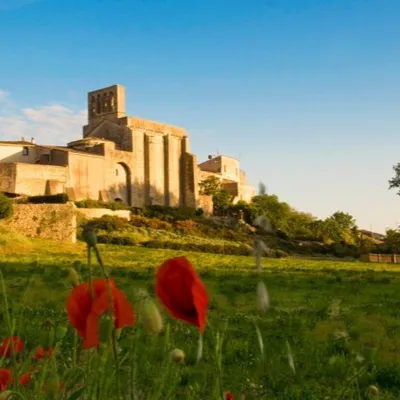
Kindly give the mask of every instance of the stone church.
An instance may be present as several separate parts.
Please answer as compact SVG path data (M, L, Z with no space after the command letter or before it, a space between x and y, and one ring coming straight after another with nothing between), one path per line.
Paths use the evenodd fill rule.
M190 153L189 140L186 131L182 128L125 115L125 91L123 86L115 85L88 93L88 123L83 128L83 137L64 146L53 146L36 144L34 140L28 141L0 141L0 191L12 194L27 195L53 194L66 192L71 200L98 199L106 201L118 200L135 207L142 207L146 205L160 205L197 207L201 206L198 194L198 170L196 156Z

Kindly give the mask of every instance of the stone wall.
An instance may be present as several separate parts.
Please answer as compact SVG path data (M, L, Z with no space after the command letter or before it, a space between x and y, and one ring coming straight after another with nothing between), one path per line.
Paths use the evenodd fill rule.
M65 204L18 204L14 205L14 215L6 224L18 231L29 237L48 239L59 241L65 241L76 242L76 218L75 207L73 203Z
M0 163L0 191L30 196L50 194L49 191L58 190L59 193L64 191L64 184L66 181L66 168L64 167L45 165L21 163Z
M127 219L130 220L130 214L131 214L130 210L114 210L99 208L77 208L76 210L77 214L87 219L101 218L102 216L107 215L114 216Z
M0 163L0 192L14 193L15 189L16 175L16 164L14 163Z

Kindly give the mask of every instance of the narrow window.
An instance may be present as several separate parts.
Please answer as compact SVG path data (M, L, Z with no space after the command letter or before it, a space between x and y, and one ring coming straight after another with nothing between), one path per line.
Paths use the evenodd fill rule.
M225 164L224 166L224 173L228 172L227 171L227 168Z
M24 145L22 154L25 156L29 155L29 148L25 146Z
M116 170L115 173L116 171L116 176L118 176L118 172L119 172L117 168Z

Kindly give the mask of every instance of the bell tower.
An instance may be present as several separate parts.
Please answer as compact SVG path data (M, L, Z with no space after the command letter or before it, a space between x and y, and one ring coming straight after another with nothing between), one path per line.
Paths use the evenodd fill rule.
M107 119L111 117L112 119L126 116L125 115L125 88L120 85L115 85L97 90L88 93L88 122L90 124L104 118Z

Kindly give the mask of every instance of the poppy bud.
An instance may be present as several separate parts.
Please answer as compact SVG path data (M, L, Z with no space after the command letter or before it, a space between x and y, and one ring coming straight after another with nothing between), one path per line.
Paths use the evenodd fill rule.
M259 310L265 313L269 308L269 297L267 289L265 285L262 281L259 281L257 285L257 302Z
M95 232L95 230L93 226L88 224L88 225L85 226L82 234L83 236L84 241L87 243L88 247L95 247L97 243L97 236Z
M163 328L163 322L159 311L154 301L150 298L146 298L143 305L142 312L143 323L145 328L148 333L160 333Z
M100 316L99 323L99 333L100 341L103 343L108 343L111 337L113 328L114 328L114 323L113 318L109 311Z
M50 321L48 320L43 324L40 336L40 343L44 350L48 350L48 349L53 347L54 345L55 337L55 333L54 324Z
M185 354L182 350L178 349L174 349L171 353L171 357L172 361L178 364L183 364L184 362Z
M74 268L70 268L69 273L69 279L73 287L74 287L78 286L80 282L79 281L79 276L77 272Z
M67 332L67 328L63 326L59 325L58 325L55 332L55 338L57 342L59 342L63 339Z
M370 397L375 397L379 395L379 390L375 385L371 385L370 387L369 385L367 392Z

